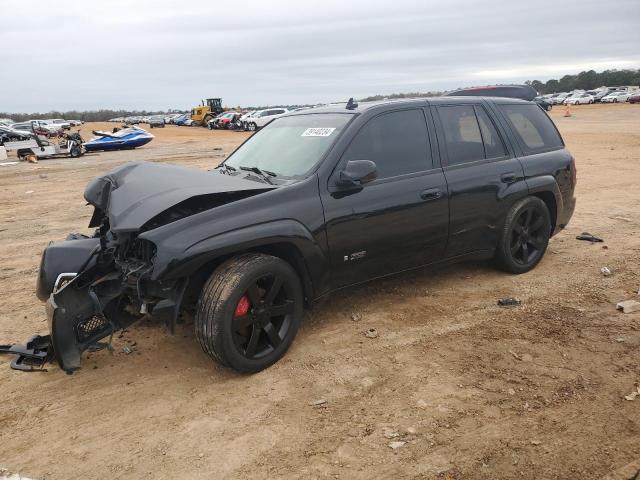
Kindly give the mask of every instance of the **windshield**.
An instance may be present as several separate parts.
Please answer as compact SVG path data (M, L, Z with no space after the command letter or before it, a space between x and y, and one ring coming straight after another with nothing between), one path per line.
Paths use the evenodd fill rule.
M279 176L296 177L306 175L321 159L328 150L350 119L351 114L311 114L278 118L256 134L235 151L224 164L238 169L242 167L257 167L262 170L272 172Z

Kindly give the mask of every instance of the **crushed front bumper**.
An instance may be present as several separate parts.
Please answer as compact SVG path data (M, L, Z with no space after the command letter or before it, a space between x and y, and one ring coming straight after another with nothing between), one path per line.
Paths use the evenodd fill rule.
M173 333L187 282L186 278L168 281L152 280L149 275L152 268L151 256L146 260L137 260L136 251L128 247L125 251L134 253L133 258L121 253L121 245L116 243L110 244L102 238L90 238L72 235L66 241L50 244L43 253L36 291L39 298L45 301L50 337L49 359L54 359L65 372L72 373L80 368L82 351L97 350L109 345L99 341L110 336L117 330L124 329L146 315L151 315L167 325L169 332Z

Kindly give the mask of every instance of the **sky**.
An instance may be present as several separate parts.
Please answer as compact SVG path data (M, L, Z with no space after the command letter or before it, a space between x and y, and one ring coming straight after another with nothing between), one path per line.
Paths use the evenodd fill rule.
M0 35L0 112L38 112L111 108L159 110L191 108L207 97L222 97L224 106L309 104L399 92L436 91L483 84L521 82L528 79L544 80L591 69L640 68L640 1L636 0L539 0L481 1L381 0L233 0L107 0L2 0L3 18Z

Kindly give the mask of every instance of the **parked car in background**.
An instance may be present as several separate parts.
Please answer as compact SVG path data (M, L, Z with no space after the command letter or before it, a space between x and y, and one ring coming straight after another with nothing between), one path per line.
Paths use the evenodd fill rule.
M21 130L15 129L8 125L4 124L0 124L0 145L8 141L12 141L27 140L34 137L34 135L32 132L25 130Z
M602 98L612 92L614 90L607 88L600 88L602 89L598 89L586 92L594 97L594 102L600 102Z
M215 360L240 372L259 372L283 358L303 321L304 309L335 291L393 274L443 262L490 258L506 272L520 275L535 268L545 254L550 238L567 226L575 208L576 164L551 119L535 103L509 98L445 97L427 99L340 105L278 117L235 150L214 172L152 162L127 163L88 184L84 197L95 209L89 226L98 227L94 236L74 235L62 242L50 243L43 253L36 291L46 308L55 359L68 374L80 368L82 352L148 315L164 323L172 334L182 312L193 314L195 335L204 352ZM505 290L514 280L505 279Z
M10 125L16 123L14 120L7 118L0 118L0 124L3 125Z
M555 105L559 105L563 104L564 100L571 95L569 94L571 93L563 92L562 92L553 97L552 104Z
M548 111L552 109L552 104L549 99L549 97L540 96L535 98L534 97L534 102L536 102L543 110Z
M251 131L255 131L263 127L272 120L280 117L288 113L288 110L284 108L273 108L271 109L266 109L255 113L247 122L247 130Z
M633 93L635 94L628 98L629 103L633 104L640 103L640 94L638 93Z
M210 120L207 124L209 129L228 129L235 128L236 121L240 118L241 114L235 111L229 111L221 114Z
M49 137L59 135L63 130L62 128L56 125L52 124L48 124L40 120L34 120L30 121L12 124L11 127L18 130L26 131L30 132L34 132L39 135L43 135Z
M73 127L74 126L79 126L83 124L84 122L85 121L77 120L68 120L69 124Z
M256 111L252 110L246 112L240 116L239 120L238 120L240 124L242 129L247 130L247 120L252 117L255 112L256 114Z
M148 117L148 123L151 129L152 128L164 128L165 126L165 117L162 115L156 115Z
M631 93L622 91L614 91L607 95L602 98L601 101L603 103L622 103L627 101L632 95Z
M188 114L182 114L174 119L174 124L180 126L192 126L193 124L193 120L191 120L190 113L186 113Z
M593 96L586 93L582 93L578 94L565 98L564 104L569 105L589 104L593 104L595 101Z
M71 124L67 121L63 119L48 119L43 121L46 122L46 123L56 125L65 130L70 130L71 126Z

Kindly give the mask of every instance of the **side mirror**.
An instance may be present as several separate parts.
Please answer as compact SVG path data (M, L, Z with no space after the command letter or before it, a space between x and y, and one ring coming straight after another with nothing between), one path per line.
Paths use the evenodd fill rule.
M377 166L373 161L367 160L352 160L347 162L346 167L338 173L337 185L341 187L359 187L376 179L377 177Z

